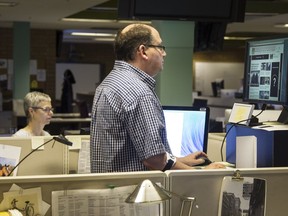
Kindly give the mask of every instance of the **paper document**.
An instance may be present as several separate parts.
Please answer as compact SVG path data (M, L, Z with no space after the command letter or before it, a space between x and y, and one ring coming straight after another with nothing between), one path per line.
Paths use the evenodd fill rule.
M55 191L52 192L52 216L77 216L81 215L106 216L143 216L141 215L150 216L163 216L163 208L162 204L138 205L129 204L125 203L125 200L129 195L135 189L136 185L128 186L118 187L111 189L81 189L77 190Z
M253 129L260 129L268 131L273 131L284 130L288 130L288 125L280 124L276 125L278 124L272 125L274 124L265 123L265 124L258 126L254 126Z
M88 140L86 141L82 141L80 150L79 150L78 167L78 174L80 174L91 173L90 164L90 141Z
M236 139L236 168L257 168L257 137L255 136L237 136Z

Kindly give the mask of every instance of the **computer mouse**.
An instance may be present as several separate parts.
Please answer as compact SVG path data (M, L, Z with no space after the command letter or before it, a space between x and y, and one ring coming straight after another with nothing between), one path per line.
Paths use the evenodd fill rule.
M193 166L206 166L212 163L212 162L209 158L205 157L200 157L197 159L203 159L204 161L204 162Z

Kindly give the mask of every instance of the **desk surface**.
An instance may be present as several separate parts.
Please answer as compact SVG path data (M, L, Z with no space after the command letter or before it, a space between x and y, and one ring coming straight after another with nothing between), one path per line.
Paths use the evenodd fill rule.
M82 128L86 127L90 127L91 119L92 118L52 118L49 124L45 126L45 130L46 130L52 135L58 135L62 133L67 130L79 130Z
M74 123L81 122L91 122L91 118L52 118L50 122L53 123L72 123L76 122Z
M80 113L54 113L53 115L53 119L54 117L57 118L79 118L80 117Z

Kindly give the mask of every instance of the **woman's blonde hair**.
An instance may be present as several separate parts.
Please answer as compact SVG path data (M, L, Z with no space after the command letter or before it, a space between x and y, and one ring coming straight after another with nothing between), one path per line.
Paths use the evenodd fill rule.
M50 96L46 94L41 92L34 91L32 92L27 93L25 97L24 98L24 110L25 114L28 119L27 120L31 119L30 118L29 108L32 107L36 107L38 106L40 102L44 101L51 102L51 100Z

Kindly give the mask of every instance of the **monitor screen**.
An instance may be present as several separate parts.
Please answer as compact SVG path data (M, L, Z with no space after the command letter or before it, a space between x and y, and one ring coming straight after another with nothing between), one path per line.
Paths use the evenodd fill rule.
M243 100L247 102L259 104L275 104L286 105L288 104L287 97L287 79L288 43L288 35L287 37L271 38L265 38L247 41L246 46L245 73L244 72Z
M175 156L182 157L194 152L198 151L202 151L207 152L207 143L209 127L209 116L210 112L208 107L191 107L169 106L163 106L163 108L166 124L167 136L170 147L172 152Z

